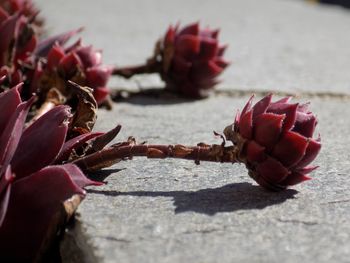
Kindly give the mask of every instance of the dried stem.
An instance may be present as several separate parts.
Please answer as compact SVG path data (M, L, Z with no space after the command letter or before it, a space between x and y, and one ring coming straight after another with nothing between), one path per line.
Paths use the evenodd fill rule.
M38 119L43 115L52 109L56 106L65 103L65 99L61 92L55 88L52 88L47 92L45 100L41 105L40 108L36 111L35 116L31 119L30 123L32 123Z
M43 115L55 107L57 104L51 101L45 101L40 107L37 111L35 115L31 120L30 123L32 123L36 121L38 119Z
M125 78L130 78L134 75L138 74L142 74L155 73L160 72L160 63L158 62L154 59L150 59L144 64L135 66L125 67L117 67L113 70L112 74L121 76Z
M194 160L197 165L200 161L221 162L226 162L233 163L238 162L239 148L235 146L213 145L200 144L197 146L169 145L158 145L136 144L128 142L126 143L121 143L94 153L74 161L75 164L85 171L95 171L105 167L108 167L121 160L126 159L130 159L136 156L143 156L149 158L158 158L162 159L167 158L177 158L190 160Z

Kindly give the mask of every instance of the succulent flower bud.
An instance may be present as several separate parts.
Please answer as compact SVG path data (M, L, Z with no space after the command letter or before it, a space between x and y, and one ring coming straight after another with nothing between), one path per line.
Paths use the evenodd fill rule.
M166 88L184 97L191 98L202 98L208 96L210 92L214 87L219 82L217 78L229 64L223 57L226 47L220 44L218 38L219 30L212 30L208 28L200 29L199 23L193 23L179 30L179 25L169 27L165 35L156 44L154 54L145 65L135 66L136 67L115 68L112 74L124 76L128 78L136 74L147 73L159 73L161 77L166 83Z
M278 190L286 188L288 186L297 184L309 179L311 179L306 175L318 167L309 165L319 153L321 146L320 137L314 140L313 135L317 122L316 116L312 112L308 111L308 104L290 103L291 97L283 98L275 102L271 102L272 96L271 94L263 98L252 107L253 95L249 100L243 109L241 113L237 113L234 124L227 127L224 132L227 139L232 141L235 145L239 145L240 149L239 159L246 164L249 171L249 175L263 187L273 190Z
M161 73L161 78L165 81L168 88L187 97L191 97L195 98L207 96L209 91L218 83L217 77L229 64L223 57L226 46L220 45L218 38L219 30L212 30L208 28L200 29L198 22L185 27L180 30L178 25L174 27L170 25L163 39L157 43L156 56L160 55L162 64Z

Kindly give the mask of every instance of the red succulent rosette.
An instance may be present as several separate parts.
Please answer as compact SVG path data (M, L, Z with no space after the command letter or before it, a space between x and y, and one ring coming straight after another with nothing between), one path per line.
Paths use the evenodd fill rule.
M39 18L38 17L39 11L31 0L0 0L0 7L3 11L0 11L0 13L4 11L6 12L10 15L12 15L16 13L20 13L29 19L32 20L35 25L35 26L40 27L43 25L43 19Z
M304 181L311 178L306 175L318 167L309 165L317 156L321 148L320 137L314 140L313 135L317 122L316 116L308 110L308 104L290 103L291 97L283 98L275 102L271 102L272 96L271 94L263 98L252 107L253 95L250 99L241 112L237 114L234 124L225 128L225 134L227 138L240 147L239 159L246 164L249 171L250 176L262 186L272 190L279 190Z
M22 84L19 85L4 92L0 93L0 245L1 249L0 262L32 262L56 236L56 224L59 216L67 202L77 202L75 208L85 195L84 187L88 185L100 185L101 183L89 180L76 165L68 163L76 158L102 149L119 131L119 126L107 133L86 133L66 141L72 115L68 106L56 106L35 121L26 124L28 112L36 97L34 97L23 103L19 92ZM74 211L74 206L68 205L71 215ZM0 85L4 78L0 77Z
M12 15L13 14L19 12L21 12L28 17L32 17L36 15L39 12L37 8L36 8L31 0L0 0L0 7L1 7L7 12Z
M217 78L227 66L229 64L223 57L226 46L220 45L218 38L219 30L212 30L208 28L200 29L199 23L194 23L181 29L177 26L170 26L163 39L158 44L158 51L162 59L161 77L165 81L168 88L177 92L187 97L191 97L195 98L207 96L209 91L218 83Z
M151 73L159 73L161 77L166 83L166 88L184 97L191 98L201 98L206 97L219 81L217 78L229 64L223 57L226 47L225 45L221 45L218 39L219 30L212 30L208 28L201 29L198 22L186 26L180 29L178 25L169 27L165 35L156 43L154 55L143 65L131 67L117 68L113 69L113 74L122 76L128 78L136 74Z
M18 13L12 15L8 14L5 10L0 7L0 34L1 38L0 47L0 75L7 75L7 88L17 84L23 80L23 73L21 70L21 65L31 56L37 45L37 36L28 18Z
M62 45L78 31L73 31L62 35L48 39L39 44L35 54L39 59L32 74L31 87L31 91L39 94L45 96L52 87L58 90L67 101L72 97L72 91L67 84L67 81L70 80L82 86L87 86L93 90L93 94L96 101L100 105L108 99L109 95L109 88L106 86L112 71L111 67L102 64L102 52L93 48L92 46L86 46L82 45L80 40L71 46L66 48Z

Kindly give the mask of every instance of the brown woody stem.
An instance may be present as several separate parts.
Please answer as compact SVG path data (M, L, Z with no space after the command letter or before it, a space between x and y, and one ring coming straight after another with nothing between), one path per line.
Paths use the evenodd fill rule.
M123 67L118 67L114 68L112 74L121 76L125 78L130 78L135 75L137 74L141 74L156 73L160 71L160 66L158 62L152 59L150 59L144 64L135 66Z
M194 160L197 165L200 161L219 162L226 162L233 163L238 162L239 149L235 146L224 147L223 145L209 145L201 144L197 146L169 145L154 145L140 144L136 145L128 144L120 144L102 150L76 160L73 163L79 166L82 170L89 171L96 171L106 167L108 167L121 160L126 159L130 159L136 156L143 156L149 158L158 158L162 159L167 158L177 158L190 160Z

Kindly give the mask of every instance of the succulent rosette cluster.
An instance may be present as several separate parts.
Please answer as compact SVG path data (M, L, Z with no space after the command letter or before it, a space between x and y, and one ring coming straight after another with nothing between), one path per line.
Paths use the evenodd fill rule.
M35 5L32 0L0 0L0 7L8 13L6 14L12 15L18 13L26 17L31 24L31 25L35 30L38 35L42 35L44 32L43 26L44 24L44 20L43 18L39 16L40 11Z
M17 84L23 80L23 73L21 70L21 65L27 61L36 47L38 38L28 18L19 13L10 14L0 6L0 34L1 38L0 47L0 75L7 75L7 89L13 85Z
M4 92L0 93L0 242L1 252L0 257L1 261L12 260L25 262L34 260L55 235L55 224L64 204L73 198L78 198L79 202L85 195L84 187L88 185L100 185L101 183L89 180L76 165L69 163L74 159L86 154L101 150L119 131L118 127L107 133L86 133L68 140L67 135L72 117L69 106L61 105L53 108L34 122L26 123L28 112L36 97L34 97L23 103L19 92L22 83ZM0 82L5 80L1 77Z
M220 44L218 38L219 30L212 30L208 28L201 29L198 22L179 29L179 25L169 27L164 37L156 43L155 52L152 58L149 59L145 65L136 67L116 68L114 74L126 77L130 77L135 74L142 73L159 73L162 79L165 81L167 89L174 91L176 93L189 98L199 98L206 97L215 86L219 82L217 78L229 64L223 57L225 52L226 46Z
M212 30L208 28L200 29L198 22L180 29L178 25L174 27L170 26L165 35L164 39L158 42L156 53L160 55L162 64L161 75L162 79L166 82L167 87L187 97L191 97L195 98L207 96L209 91L218 83L217 78L229 64L223 57L226 46L221 46L218 40L219 30Z
M281 190L291 185L295 185L311 178L306 175L318 167L310 166L310 164L317 156L321 148L320 136L316 140L313 136L317 122L316 116L308 110L308 104L291 103L291 97L286 97L274 102L271 101L272 95L271 93L252 106L253 95L249 100L241 112L237 114L234 124L229 126L225 130L225 136L240 148L238 159L246 164L249 171L249 175L259 184L264 187L273 190Z
M49 93L51 89L55 89L63 97L65 101L69 101L73 95L72 91L67 83L68 79L82 86L87 86L92 89L92 92L96 101L100 105L108 100L109 92L107 84L112 71L111 67L102 64L102 52L93 48L91 45L87 46L83 45L80 40L68 47L64 47L65 42L78 31L73 31L51 38L40 43L35 53L39 58L32 73L32 78L30 82L31 91L43 96L44 97Z
M12 15L16 13L20 12L27 17L32 19L36 17L39 12L39 11L31 0L0 0L0 7L4 10L9 14Z

